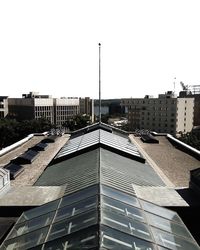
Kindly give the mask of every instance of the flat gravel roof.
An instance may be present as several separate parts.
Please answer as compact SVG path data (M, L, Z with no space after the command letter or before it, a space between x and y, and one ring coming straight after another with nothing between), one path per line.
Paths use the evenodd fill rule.
M190 171L199 167L200 167L200 162L195 158L178 149L171 144L165 136L163 136L155 137L159 140L159 144L153 144L143 143L139 137L134 137L136 136L131 135L131 137L136 144L137 145L150 157L169 180L173 183L175 187L189 187Z

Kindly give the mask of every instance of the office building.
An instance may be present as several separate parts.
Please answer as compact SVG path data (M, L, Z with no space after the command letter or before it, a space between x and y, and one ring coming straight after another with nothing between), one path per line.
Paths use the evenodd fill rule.
M151 96L146 95L145 98L136 98L122 99L121 105L127 108L128 115L129 130L142 129L149 130L161 133L169 133L175 135L178 133L186 133L191 131L193 127L194 109L194 98L177 98L172 91L168 91L167 93L158 95L158 98L154 98Z
M196 92L197 93L193 92L193 93L190 91L182 91L179 93L179 97L182 98L194 98L194 126L200 126L200 91Z
M84 98L79 98L80 114L83 115L89 116L92 123L94 122L94 100L92 99L89 98L91 97L86 97Z
M9 116L18 120L27 120L45 118L49 120L53 125L54 123L54 110L53 99L51 96L47 95L41 95L40 96L38 92L31 92L28 94L24 94L23 93L22 98L8 98Z
M68 120L79 114L79 99L74 97L72 98L55 98L54 101L54 124L59 127L63 127L61 126Z
M3 118L5 118L8 114L8 96L0 96L0 119Z
M53 98L49 95L41 95L37 92L31 92L28 94L23 94L21 98L8 98L9 116L18 120L27 120L45 118L49 120L50 122L58 127L62 127L62 126L67 120L71 119L78 114L85 114L90 116L92 122L94 118L94 105L93 100L88 97L85 98L71 97Z

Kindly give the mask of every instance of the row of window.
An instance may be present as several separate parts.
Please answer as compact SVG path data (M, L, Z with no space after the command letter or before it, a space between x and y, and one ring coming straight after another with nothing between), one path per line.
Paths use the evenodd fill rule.
M174 107L170 107L170 108L165 106L155 107L148 107L148 109L145 107L132 106L128 106L129 110L133 112L141 112L141 110L152 110L156 111L154 110L163 111L167 111L171 110L173 113L175 110L175 108ZM186 111L186 106L185 109ZM178 108L177 109L178 111Z
M130 100L132 101L128 100L128 101L125 100L123 101L122 102L123 105L132 104L176 104L176 100L164 100L166 101L162 100L147 100L149 101L145 100ZM187 103L187 101L184 102Z
M67 111L60 111L56 112L57 117L58 116L62 116L75 115L78 113L76 110L69 110Z
M62 111L71 110L78 110L79 108L79 106L56 106L56 110L58 111L58 110Z
M167 117L169 116L173 117L176 115L173 113L170 114L166 113L153 113L153 114L149 112L146 114L143 113L145 112L142 112L141 117L142 120L144 120L145 116L149 116L147 118L148 120L150 115L152 117L160 116L158 117L165 117L163 116ZM128 114L130 119L132 116L133 118L136 117L140 117L140 114L139 113L129 112ZM183 114L186 116L186 113Z
M35 111L52 111L53 109L53 107L51 106L35 106Z
M38 111L40 112L35 112L35 116L38 117L43 117L41 116L45 117L43 116L47 117L50 116L48 117L52 117L53 113L52 115L52 112L46 111Z
M144 123L142 120L141 125L147 124L145 125L152 125L153 127L157 126L155 127L169 127L174 128L174 124L168 125L170 124L164 123L166 124L156 123L149 123L151 122Z

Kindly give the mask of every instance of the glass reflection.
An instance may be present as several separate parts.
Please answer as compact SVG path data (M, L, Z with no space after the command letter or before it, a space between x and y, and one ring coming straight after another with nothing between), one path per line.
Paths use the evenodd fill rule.
M146 221L145 217L142 211L142 210L139 209L129 205L116 200L110 198L102 195L101 198L101 206L112 212L118 213L131 218L137 220L144 222Z
M114 189L104 185L101 185L101 194L105 194L104 195L120 201L131 205L136 207L140 207L140 205L136 197L129 195L116 189Z
M78 203L73 203L73 205L63 207L59 209L56 215L55 222L59 221L60 220L65 219L69 217L74 216L81 213L85 212L91 209L97 208L98 204L98 198L99 197L95 196L82 201Z
M109 226L116 229L128 234L137 236L144 239L152 241L151 233L150 232L147 225L144 224L131 219L132 218L125 217L118 214L112 213L104 209L102 210L101 219L101 223L105 225Z
M189 232L183 224L183 226L178 224L174 222L160 217L149 213L145 213L149 216L148 217L150 224L161 229L177 235L179 235L190 239L193 240Z
M95 249L98 245L98 236L97 229L96 229L92 227L91 229L82 231L77 233L71 237L70 235L68 236L63 237L58 240L54 240L49 242L44 245L43 250L52 250L57 249L55 250L72 249Z
M55 213L56 212L52 212L39 217L37 217L31 220L18 224L16 224L11 232L8 237L8 239L16 237L26 233L28 233L37 229L41 228L50 224Z
M130 235L125 234L119 231L112 228L110 228L106 226L101 226L101 230L100 247L103 248L107 249L124 250L128 249L141 250L156 250L155 245L147 241L140 239Z
M57 223L53 224L49 235L48 240L52 240L58 238L72 233L81 229L89 227L89 226L97 224L98 220L98 217L96 211L91 211L86 213L85 213L71 218L67 220L63 220Z
M140 200L140 202L142 205L143 209L151 213L158 215L167 219L176 221L177 222L182 223L182 222L177 214L177 213L165 208L163 208L159 206L152 203L147 202L143 200Z
M155 228L151 228L155 239L157 244L161 245L161 246L174 250L180 249L183 250L191 250L189 249L195 250L199 250L199 248L197 245L182 238L180 238L174 235L163 231Z
M95 185L91 186L71 194L67 195L62 198L62 201L60 207L66 206L76 202L80 202L78 201L83 200L89 197L94 196L98 194L98 185Z
M53 201L41 206L30 210L23 213L21 217L19 219L17 223L19 223L23 222L27 220L29 220L35 217L37 217L52 211L57 209L58 205L60 201L60 199Z
M11 239L5 241L3 245L2 244L1 249L5 250L9 250L13 249L17 250L26 249L39 245L43 243L47 233L48 227L46 227L36 231Z

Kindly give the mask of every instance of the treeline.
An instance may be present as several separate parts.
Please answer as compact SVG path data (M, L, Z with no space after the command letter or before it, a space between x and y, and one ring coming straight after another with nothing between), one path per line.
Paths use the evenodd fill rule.
M42 118L38 120L31 120L19 121L21 122L11 119L1 119L0 122L0 149L1 149L14 143L22 139L28 135L32 133L38 133L48 131L52 128L51 122L45 119L46 118Z
M71 131L74 131L85 127L91 124L90 121L90 117L86 115L81 115L79 114L75 116L64 123L61 125L66 128L67 128Z
M193 130L192 132L184 134L183 133L179 139L178 137L178 139L187 144L197 149L198 150L200 150L200 130Z

